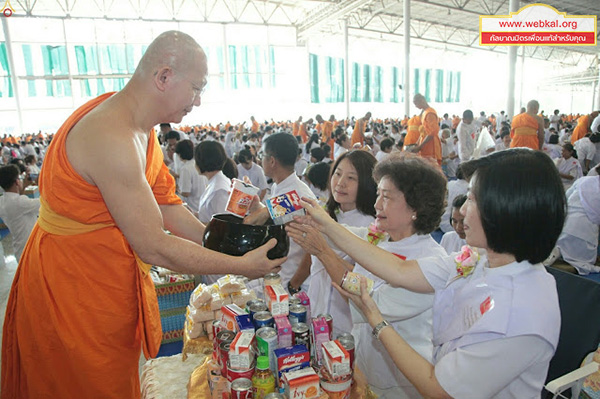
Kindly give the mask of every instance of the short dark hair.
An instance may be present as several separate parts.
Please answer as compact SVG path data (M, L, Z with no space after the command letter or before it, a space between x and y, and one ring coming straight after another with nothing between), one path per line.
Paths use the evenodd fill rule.
M459 209L463 206L467 199L467 196L463 194L456 196L452 202L452 210L455 209ZM450 216L450 224L452 224L452 213Z
M194 155L194 148L193 144L191 140L183 140L178 142L175 148L175 153L179 155L183 160L189 160L193 159Z
M558 144L559 140L559 138L558 134L551 134L549 138L549 144Z
M380 143L380 149L383 151L389 149L387 148L392 148L394 144L394 140L390 138L384 138Z
M286 133L277 133L271 135L266 139L264 141L264 147L266 155L272 156L284 167L288 169L293 169L299 152L298 142L294 136Z
M15 165L10 165L0 167L0 186L5 190L9 189L16 183L19 178L20 173L19 168Z
M414 156L400 155L392 155L377 165L374 171L374 177L378 182L384 177L389 178L394 184L396 188L404 194L407 205L416 212L416 218L413 222L413 227L418 234L428 234L437 228L445 209L444 205L445 201L447 180L439 169L430 162Z
M325 156L325 154L324 150L320 147L319 148L315 148L311 149L310 153L312 157L313 157L318 161L316 162L321 162Z
M328 177L330 173L330 164L321 162L318 162L310 167L308 171L307 176L308 180L316 187L321 190L326 190L328 186Z
M226 154L222 145L216 141L209 140L200 142L195 150L195 161L201 173L216 171L222 170L227 158Z
M562 182L554 163L544 152L523 148L515 148L509 150L493 153L485 157L468 162L476 165L475 178L472 182L471 190L476 200L487 242L489 248L498 253L513 254L518 262L526 260L534 264L539 263L546 259L554 247L563 227L566 214L566 199Z
M253 160L253 157L251 151L248 149L241 149L238 155L238 162L241 163L245 163Z
M463 112L463 118L474 118L473 112L470 110L468 109ZM484 115L484 112L481 112L481 115Z
M502 129L500 135L501 138L503 138L509 135L510 135L510 131L507 129Z
M24 158L24 162L27 164L29 164L35 161L35 159L36 159L34 155L28 155Z
M356 207L362 214L374 216L376 214L374 206L377 198L377 186L373 176L373 171L377 162L376 159L370 152L359 150L354 150L345 153L339 156L331 168L328 181L331 182L331 178L342 160L347 159L353 166L356 170L358 175L358 194L356 198ZM326 210L333 219L337 221L335 213L339 208L340 204L336 202L331 193L326 204Z
M179 132L175 131L176 130L172 130L168 132L167 132L165 136L165 140L172 139L176 139L178 142L181 138Z

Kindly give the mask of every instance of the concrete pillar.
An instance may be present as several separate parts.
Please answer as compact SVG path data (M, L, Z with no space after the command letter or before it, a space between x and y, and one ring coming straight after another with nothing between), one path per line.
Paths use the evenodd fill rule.
M508 53L508 73L507 96L507 102L506 111L509 118L512 118L515 114L515 76L517 53L518 46L509 46ZM509 12L514 12L518 11L519 7L519 0L509 0Z
M410 105L412 100L410 92L410 22L410 0L404 0L403 7L404 29L404 80L403 84L404 102L404 114L410 117ZM402 118L403 116L399 117Z
M8 18L1 18L5 41L6 48L10 71L11 79L13 87L16 104L18 120L17 132L15 132L15 136L19 136L24 133L23 129L22 114L20 99L18 82L17 75L14 62L14 57L12 51L12 42L8 25Z

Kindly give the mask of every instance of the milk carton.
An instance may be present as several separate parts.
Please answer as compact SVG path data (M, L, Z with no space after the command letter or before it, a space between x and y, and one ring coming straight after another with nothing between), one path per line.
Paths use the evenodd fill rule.
M254 332L243 331L237 333L236 337L230 345L228 360L231 368L234 369L249 369L252 365L254 361L255 351L254 347L255 345L255 337Z
M267 303L269 310L273 316L285 315L286 317L289 313L289 295L284 289L281 285L275 285L271 286L265 286L265 295Z
M322 346L324 364L327 370L332 377L340 377L345 376L351 373L350 362L350 355L337 340L333 341L325 342Z
M317 398L320 394L320 380L317 374L311 367L284 373L283 377L283 381L286 397L292 399Z

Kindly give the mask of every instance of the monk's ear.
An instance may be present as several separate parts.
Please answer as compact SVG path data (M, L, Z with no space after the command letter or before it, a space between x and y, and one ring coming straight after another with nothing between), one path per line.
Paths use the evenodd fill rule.
M172 68L167 66L163 66L157 71L154 76L154 84L160 91L164 92L172 80L174 76L174 72Z

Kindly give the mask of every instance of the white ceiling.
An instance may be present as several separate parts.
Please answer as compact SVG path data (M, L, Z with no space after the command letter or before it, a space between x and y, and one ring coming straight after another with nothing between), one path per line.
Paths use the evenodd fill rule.
M94 18L159 21L238 23L295 26L299 43L312 35L337 34L342 33L343 21L347 19L350 32L355 36L373 37L395 41L403 41L403 0L398 0L11 0L16 11L14 17ZM509 0L411 0L411 40L416 45L427 42L441 46L461 47L474 51L506 52L508 47L479 47L479 15L508 15ZM525 56L573 65L597 68L600 46L587 47L525 46ZM544 2L563 12L574 15L600 15L600 0L547 0ZM536 2L531 0L521 0L520 6Z

